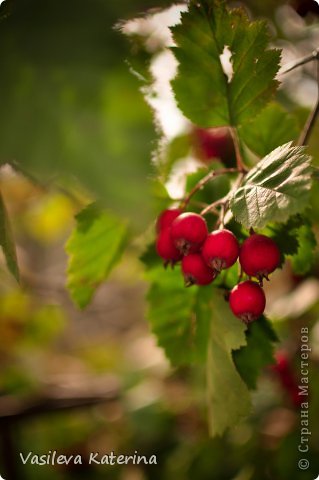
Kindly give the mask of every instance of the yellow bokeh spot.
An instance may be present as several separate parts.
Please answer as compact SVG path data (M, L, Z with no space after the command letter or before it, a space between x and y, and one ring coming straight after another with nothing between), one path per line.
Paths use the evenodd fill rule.
M51 243L63 236L69 227L73 218L74 210L71 200L61 194L51 194L38 201L36 204L31 206L25 217L25 227L29 234L42 243Z

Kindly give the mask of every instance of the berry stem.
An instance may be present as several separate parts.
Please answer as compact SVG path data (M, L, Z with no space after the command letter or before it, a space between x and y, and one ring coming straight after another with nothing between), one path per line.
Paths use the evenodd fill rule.
M245 165L243 161L240 149L240 144L237 132L237 129L234 127L229 127L230 133L233 140L235 151L237 168L239 172L247 172L248 170Z
M225 169L215 170L211 171L196 184L189 193L180 204L180 209L185 209L185 208L188 204L193 196L194 195L206 185L209 181L218 176L230 173L236 173L240 171L241 171L241 169L235 168L223 168Z
M317 98L316 103L313 110L308 117L308 118L302 131L298 141L298 145L305 145L307 144L312 131L319 113L319 48L317 51L316 62L317 92Z

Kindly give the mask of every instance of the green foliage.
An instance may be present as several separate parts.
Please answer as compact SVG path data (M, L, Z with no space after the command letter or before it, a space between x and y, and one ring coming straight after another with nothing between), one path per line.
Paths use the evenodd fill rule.
M198 191L193 200L209 204L221 198L227 194L230 188L230 184L229 175L217 175L216 177L211 179L211 181L206 184L205 187ZM195 172L187 175L186 180L186 192L190 192L193 187L206 175L208 174L210 170L218 170L219 168L223 168L223 164L217 164L214 161L214 165L208 170L207 168L200 168ZM193 205L192 208L193 211Z
M107 277L113 268L120 259L128 238L128 234L126 224L103 210L99 209L95 204L91 204L76 216L77 224L68 241L66 246L66 250L69 256L67 276L67 285L73 300L80 308L84 308L90 301L96 289Z
M17 261L15 245L7 212L1 193L0 194L0 243L6 260L7 266L11 273L13 274L17 281L19 281L19 271Z
M290 258L294 272L301 275L306 274L313 266L315 259L315 251L317 244L315 236L311 226L310 220L305 216L296 215L290 218L286 224L273 226L268 227L265 233L273 238L280 250L282 257L281 265L284 262L285 258Z
M257 381L260 373L265 367L269 366L275 362L273 355L274 353L274 342L278 341L277 336L268 320L263 316L256 321L249 325L246 332L247 345L233 352L233 357L236 367L249 389L256 389L257 385Z
M173 365L184 365L199 361L206 361L207 347L211 317L211 306L212 291L211 287L197 287L185 288L179 267L172 270L163 271L163 265L158 265L147 272L147 278L152 282L147 296L148 304L148 317L152 331L156 336L159 345L164 349L167 356Z
M250 149L258 155L262 157L266 155L277 147L290 141L295 140L298 134L298 125L294 116L285 111L279 104L271 103L255 118L253 122L244 125L240 130L241 137Z
M291 142L277 148L263 159L247 174L241 187L235 191L230 201L231 209L236 219L246 227L262 228L268 223L273 221L284 222L292 215L302 211L307 205L311 183L310 157L305 154L305 147L293 147Z
M299 244L299 247L297 251L291 258L292 267L294 272L301 275L308 273L314 264L315 256L314 252L317 245L316 239L313 231L309 222L305 222L296 232L297 240Z
M61 7L61 3L54 0L47 0L44 9L42 0L30 0L26 2L11 1L12 8L7 8L8 0L0 7L4 12L0 27L0 45L1 67L0 90L6 94L1 96L0 127L0 165L13 160L38 179L47 182L58 176L67 179L69 184L80 183L105 205L123 216L129 216L135 226L141 228L151 213L150 202L145 200L151 196L148 183L144 179L153 172L150 157L156 135L153 128L151 111L144 101L136 78L129 71L124 59L129 56L130 48L123 35L113 27L116 22L146 6L142 0L114 2L106 0L70 0ZM147 7L169 5L168 1L152 0L147 3Z
M278 83L274 78L278 70L280 55L279 51L272 49L267 50L269 38L267 32L267 25L264 21L251 22L243 9L237 9L229 10L223 0L192 1L188 12L182 14L182 23L172 28L173 35L177 47L173 49L176 58L179 64L177 77L173 80L172 84L178 105L187 118L196 124L205 127L228 125L237 126L251 120L267 103L275 91ZM226 45L230 51L233 72L232 79L228 79L224 72L220 57L224 52Z
M302 224L303 220L301 216L297 215L292 217L284 224L272 225L265 229L264 233L272 238L275 242L279 248L281 255L280 267L282 266L286 258L297 253L299 245L296 233Z
M163 181L167 181L172 170L176 163L189 155L191 148L191 140L189 134L183 134L175 137L166 145L162 148L160 150L158 157L157 165L157 169Z
M232 351L244 346L246 342L245 335L245 330L246 326L239 320L233 316L227 304L221 297L219 293L215 293L213 303L213 313L208 351L207 366L208 402L210 432L212 436L221 435L229 427L235 424L242 418L249 414L251 407L249 391L236 369L232 357Z

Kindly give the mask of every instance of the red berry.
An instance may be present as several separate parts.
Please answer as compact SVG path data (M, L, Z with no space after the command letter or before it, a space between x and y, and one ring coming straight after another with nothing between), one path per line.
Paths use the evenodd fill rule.
M188 255L183 258L181 266L185 281L186 287L194 284L201 285L206 285L212 282L216 276L216 272L208 267L204 261L201 255L197 253L193 253Z
M156 248L158 255L166 261L166 263L171 263L173 264L180 260L182 256L175 246L172 239L171 234L171 228L166 228L160 232L157 238L156 244Z
M177 209L167 209L165 210L158 216L156 224L156 229L158 233L164 229L171 226L172 222L182 213L182 210L175 208Z
M265 308L266 301L264 292L260 285L255 282L249 281L244 281L234 287L230 294L229 301L232 312L244 322L249 323L257 319L263 312Z
M236 262L239 254L239 245L237 240L233 233L226 229L215 231L208 235L202 248L202 254L205 261L209 266L219 272L223 269L230 267Z
M275 242L270 238L264 235L254 234L245 240L240 250L239 258L241 266L246 274L250 276L254 276L261 279L264 277L267 278L269 274L273 272L280 264L280 252Z
M195 128L193 138L195 150L199 159L204 163L209 164L214 159L219 159L226 165L234 161L235 157L234 143L228 127L218 127L216 128L211 128L207 129L201 128Z
M207 236L208 232L206 222L201 216L195 213L183 213L174 220L171 226L171 233L175 246L185 255L199 251L200 248Z

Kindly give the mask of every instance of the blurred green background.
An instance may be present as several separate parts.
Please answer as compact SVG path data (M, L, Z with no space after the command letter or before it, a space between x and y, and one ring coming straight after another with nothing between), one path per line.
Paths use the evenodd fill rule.
M300 374L299 357L300 327L309 326L309 341L313 349L311 365L310 452L306 455L312 465L306 473L298 469L300 433L299 413L275 375L269 371L264 372L254 396L254 413L219 439L208 439L205 406L204 373L199 369L172 370L150 333L145 318L145 283L136 245L132 244L106 284L101 287L90 306L81 312L72 304L65 286L66 257L64 245L74 224L74 214L95 197L108 208L131 221L132 229L140 232L148 227L166 194L157 190L154 199L152 152L156 145L156 134L150 109L143 100L138 79L130 71L126 59L130 58L134 66L144 68L144 62L159 57L164 45L160 37L146 50L137 38L132 44L114 26L151 8L169 6L169 1L116 0L7 0L0 5L0 163L0 187L12 221L23 285L18 286L1 261L0 278L0 474L6 479L66 479L163 480L285 480L314 479L319 472L319 390L318 373L319 351L319 261L307 276L295 278L289 265L274 275L268 294L276 331L296 377ZM319 32L318 17L314 12L302 17L287 2L246 0L245 4L255 16L267 17L287 62L310 52L318 46ZM80 454L86 459L89 452L157 455L157 465L98 466L85 464L76 466L51 466L23 465L18 454L31 452L41 454L56 450L63 455ZM298 115L301 125L315 98L314 66L310 65L288 77L277 98ZM314 187L311 210L318 226L319 218L318 186ZM319 162L319 136L313 135L310 147L315 163Z

